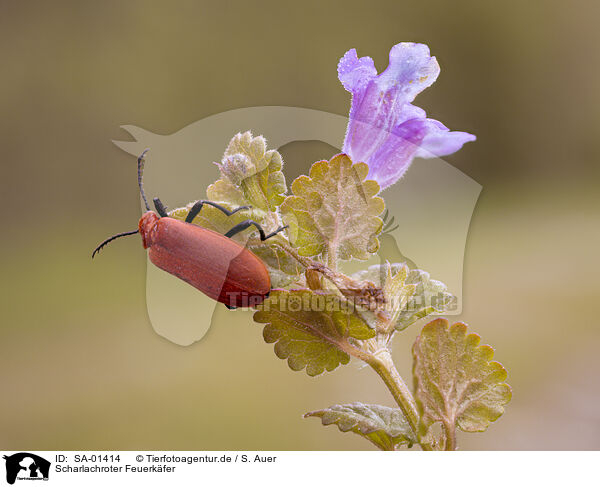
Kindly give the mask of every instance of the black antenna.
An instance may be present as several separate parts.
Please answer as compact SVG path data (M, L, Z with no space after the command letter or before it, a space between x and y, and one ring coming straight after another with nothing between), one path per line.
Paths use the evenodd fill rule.
M144 191L143 186L143 182L142 178L144 165L144 158L145 154L150 150L147 147L138 158L137 163L138 161L138 183L140 190L141 195L143 199L147 211L151 211Z
M106 245L112 241L118 238L131 235L137 234L140 230L136 230L134 231L126 232L114 235L104 241L93 251L92 255L92 259L94 258L95 254L96 254Z
M144 159L145 154L150 150L147 147L141 154L138 158L137 162L138 172L138 184L140 189L140 193L143 199L145 206L148 211L151 211L143 188L143 182L142 177L143 173ZM92 258L106 245L112 241L118 238L126 236L133 235L139 233L139 230L134 230L136 231L125 232L114 235L104 241L94 250L92 254Z

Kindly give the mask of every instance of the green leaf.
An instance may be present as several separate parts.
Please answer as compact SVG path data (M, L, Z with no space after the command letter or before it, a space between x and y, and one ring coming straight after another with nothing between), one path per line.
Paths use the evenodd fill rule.
M193 221L194 224L225 234L235 225L250 218L259 223L268 234L281 226L281 220L277 212L278 206L283 200L287 189L284 176L281 170L283 164L280 154L273 150L267 150L265 139L261 136L253 138L250 132L236 134L230 142L219 166L221 178L207 189L207 199L218 203L230 210L243 206L252 207L229 216L209 205L205 205ZM263 242L258 239L256 229L252 226L249 230L239 233L232 238L252 251L266 264L270 274L272 286L277 287L287 286L300 280L304 269L298 262L270 241ZM169 216L184 221L194 201L183 207L169 212ZM276 238L286 240L285 234L279 234Z
M401 331L422 318L434 313L442 313L448 310L456 298L447 291L447 287L441 282L430 278L429 273L415 268L410 268L406 263L397 263L391 264L387 263L382 265L374 265L365 270L354 274L353 279L372 282L383 289L386 302L386 308L391 320L396 323L396 330Z
M323 425L336 424L341 432L350 431L369 440L382 450L394 450L398 445L407 444L410 448L416 441L409 424L400 409L377 405L371 405L358 403L335 405L325 409L306 413L303 417L320 417Z
M377 196L380 190L379 186L375 181L365 180L368 172L368 166L363 163L354 164L346 155L340 154L327 161L319 161L312 165L309 176L300 176L292 184L293 195L287 197L281 206L281 211L285 221L289 225L293 244L302 256L314 256L327 252L331 258L346 260L353 258L364 260L369 258L379 247L377 236L384 222L377 216L385 210L383 200Z
M261 210L267 212L274 212L279 205L283 202L287 188L284 175L282 171L283 162L280 154L274 150L267 150L265 138L261 136L252 137L251 131L235 135L230 142L224 154L222 161L218 165L222 177L208 188L207 195L210 200L230 203L236 206L250 205L256 210Z
M275 354L282 359L287 359L290 368L297 371L305 369L309 376L319 375L325 370L331 371L341 364L348 364L349 355L341 349L345 346L349 346L348 338L364 340L375 336L375 331L368 327L349 305L335 294L304 289L287 291L274 289L271 293L270 297L263 302L254 316L254 321L266 324L263 331L263 337L267 343L275 343Z
M271 284L272 288L286 287L298 281L303 278L304 267L296 260L280 248L266 244L249 246L250 250L258 256L266 265L269 271L271 279Z
M224 234L237 224L247 219L254 219L256 212L251 209L246 210L242 210L230 216L209 205L203 205L201 212L195 217L192 223L199 226ZM188 203L185 207L177 208L167 213L169 217L184 221L195 201ZM231 238L244 245L247 243L252 232L251 230L237 234ZM238 205L225 202L220 202L220 204L229 210L237 209Z
M415 397L421 417L422 426L426 431L433 423L438 422L454 431L455 426L466 432L483 431L504 413L504 407L511 399L511 387L504 382L508 374L500 363L491 361L493 357L493 349L486 345L480 345L480 337L475 334L467 334L467 326L462 323L456 323L450 327L446 319L437 319L426 325L415 342L413 349L413 374L415 389Z

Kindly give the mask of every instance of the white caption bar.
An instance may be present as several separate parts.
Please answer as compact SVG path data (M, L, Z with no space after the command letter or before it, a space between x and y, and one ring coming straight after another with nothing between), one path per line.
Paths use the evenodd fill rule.
M597 478L595 468L600 460L600 452L421 452L417 451L383 452L159 452L133 451L78 452L43 451L19 452L1 452L5 467L0 485L7 481L9 485L34 487L39 479L40 487L63 486L121 486L142 485L146 486L183 485L256 485L267 486L346 485L366 487L373 485L443 485L502 487L509 485L588 485L590 480Z

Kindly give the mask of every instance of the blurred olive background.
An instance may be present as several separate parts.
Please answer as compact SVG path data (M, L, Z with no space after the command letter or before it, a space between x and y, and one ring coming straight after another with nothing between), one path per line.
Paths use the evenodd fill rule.
M379 70L385 68L390 47L400 41L426 42L443 67L439 81L416 100L431 116L456 129L475 133L479 140L446 160L484 186L473 217L466 251L463 320L496 348L496 358L507 367L514 395L505 415L484 434L460 435L462 449L597 449L600 445L599 329L595 311L600 290L598 255L600 244L599 147L597 136L600 119L599 4L595 2L362 1L337 2L117 2L0 2L0 118L2 236L1 241L0 450L86 449L371 449L363 439L300 417L304 412L344 401L393 403L374 373L354 363L314 379L290 370L262 340L261 327L251 322L249 314L220 312L206 339L188 348L178 347L155 334L147 318L145 303L145 255L138 240L123 241L100 261L90 261L90 251L107 236L136 226L140 213L133 158L116 148L110 140L128 138L118 126L130 123L167 135L201 118L230 109L258 105L289 105L347 114L350 96L337 81L336 62L351 46L374 59ZM313 160L331 155L324 146L296 143L282 149L292 175L307 169ZM421 324L396 339L394 350L401 373L410 379L410 346Z

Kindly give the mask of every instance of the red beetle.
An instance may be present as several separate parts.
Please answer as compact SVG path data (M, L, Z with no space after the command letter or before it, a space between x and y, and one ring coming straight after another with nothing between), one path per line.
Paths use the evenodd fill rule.
M108 243L120 237L141 233L143 248L148 249L151 262L158 267L190 284L211 298L223 303L230 308L254 306L261 303L269 294L271 287L270 276L264 263L254 254L243 246L229 238L253 225L257 228L263 241L282 231L286 226L281 227L267 235L259 224L252 220L246 220L236 225L224 235L191 223L206 203L222 211L228 216L251 207L243 206L231 211L213 202L201 200L196 202L190 210L184 222L168 217L164 206L158 198L153 199L156 212L150 210L143 188L142 179L143 159L147 149L138 157L138 182L142 198L148 211L142 215L137 230L114 235L103 242L93 251L92 258Z

